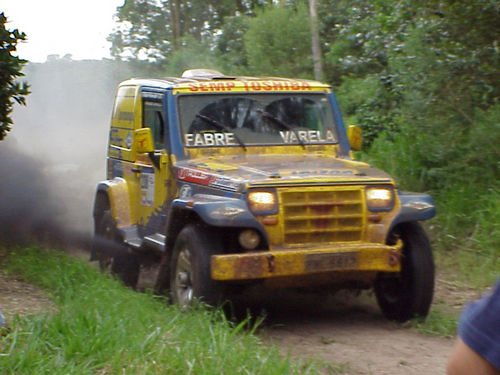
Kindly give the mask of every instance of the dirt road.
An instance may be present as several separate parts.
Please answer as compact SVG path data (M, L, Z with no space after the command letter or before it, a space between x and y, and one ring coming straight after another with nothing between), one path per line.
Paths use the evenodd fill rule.
M253 301L266 309L267 317L258 334L265 343L277 345L283 353L306 359L315 358L331 364L342 365L343 374L354 375L433 375L444 374L445 364L453 343L453 338L435 337L421 334L397 324L389 322L382 316L372 297L368 296L355 297L342 293L333 297L314 294L305 294L277 292L268 294L265 298L258 297ZM51 307L50 299L38 288L11 277L7 277L0 272L0 305L4 313L8 318L17 313L41 312Z
M356 298L345 295L319 299L315 296L287 296L274 299L274 306L280 309L273 308L260 334L264 341L279 346L284 353L290 353L293 357L314 358L330 363L342 365L343 374L356 375L366 374L375 375L436 375L445 373L446 361L453 344L453 338L446 338L424 335L395 323L387 321L378 310L373 298L366 296Z

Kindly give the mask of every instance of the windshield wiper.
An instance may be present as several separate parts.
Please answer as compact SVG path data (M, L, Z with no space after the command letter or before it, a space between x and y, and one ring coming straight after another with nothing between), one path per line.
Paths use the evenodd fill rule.
M239 144L245 151L247 150L246 146L243 141L239 138L237 134L234 133L232 129L225 125L210 117L204 115L198 114L196 114L196 117L218 128L219 129L226 131L233 134L234 137Z
M263 117L270 120L274 123L288 130L293 132L295 135L299 144L305 149L305 145L303 141L300 137L296 129L292 126L282 121L282 120L268 112L264 111L259 111Z

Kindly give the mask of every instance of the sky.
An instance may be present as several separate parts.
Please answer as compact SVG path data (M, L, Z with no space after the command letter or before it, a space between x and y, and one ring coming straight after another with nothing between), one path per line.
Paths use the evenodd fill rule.
M114 16L117 6L122 6L125 0L0 0L0 13L4 12L8 22L6 26L8 30L18 29L27 35L27 41L18 44L17 55L22 58L34 62L45 62L48 55L56 54L62 57L70 53L73 60L94 59L100 59L104 57L110 57L110 43L105 40L115 26Z

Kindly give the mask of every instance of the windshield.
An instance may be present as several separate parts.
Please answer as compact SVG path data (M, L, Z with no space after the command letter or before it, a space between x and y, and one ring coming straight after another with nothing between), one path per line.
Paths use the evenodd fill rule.
M306 94L286 95L263 94L259 95L184 95L179 97L179 115L184 145L190 147L223 146L239 146L243 147L255 145L312 144L328 144L337 143L337 137L334 124L334 119L328 96L321 94Z

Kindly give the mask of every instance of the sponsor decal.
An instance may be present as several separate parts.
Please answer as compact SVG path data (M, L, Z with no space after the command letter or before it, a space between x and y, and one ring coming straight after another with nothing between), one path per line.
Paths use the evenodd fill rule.
M184 168L178 168L176 174L178 179L183 181L196 183L204 185L208 185L210 178L210 174L198 169L192 168L188 168L182 167Z
M121 146L123 143L123 138L120 136L119 131L118 129L114 128L112 128L110 134L110 144Z
M132 135L131 132L128 132L125 142L125 145L128 147L126 148L131 148L133 141Z
M141 191L140 196L140 204L143 206L149 207L153 206L154 202L155 181L155 177L154 170L149 172L149 168L144 168L141 170L140 183L140 187Z
M179 198L184 199L188 198L192 196L192 189L190 185L184 184L179 191Z
M173 94L182 93L193 94L202 93L220 93L235 92L239 93L254 92L329 92L330 88L328 85L315 82L296 80L283 80L261 79L262 80L242 81L235 80L227 81L201 82L184 83L173 89Z
M280 135L284 143L288 144L291 143L298 143L297 135L302 142L307 143L329 143L336 142L333 132L328 128L324 134L318 130L308 130L286 131L280 131Z
M217 146L236 145L234 133L189 133L185 135L185 146Z
M204 171L194 168L189 168L183 167L177 169L176 175L178 179L182 181L195 183L207 186L233 191L237 191L240 186L240 181L223 176L218 175L210 174Z
M307 144L336 143L336 139L332 130L328 129L324 132L317 130L298 130L294 132L289 130L279 132L284 144L295 144L299 143L298 139ZM200 146L232 146L237 145L234 133L208 132L206 133L188 133L184 135L185 145L193 147Z
M221 82L204 82L188 84L188 91L193 92L215 92L248 91L311 91L312 89L309 83L304 81L253 81L245 82L223 81Z

